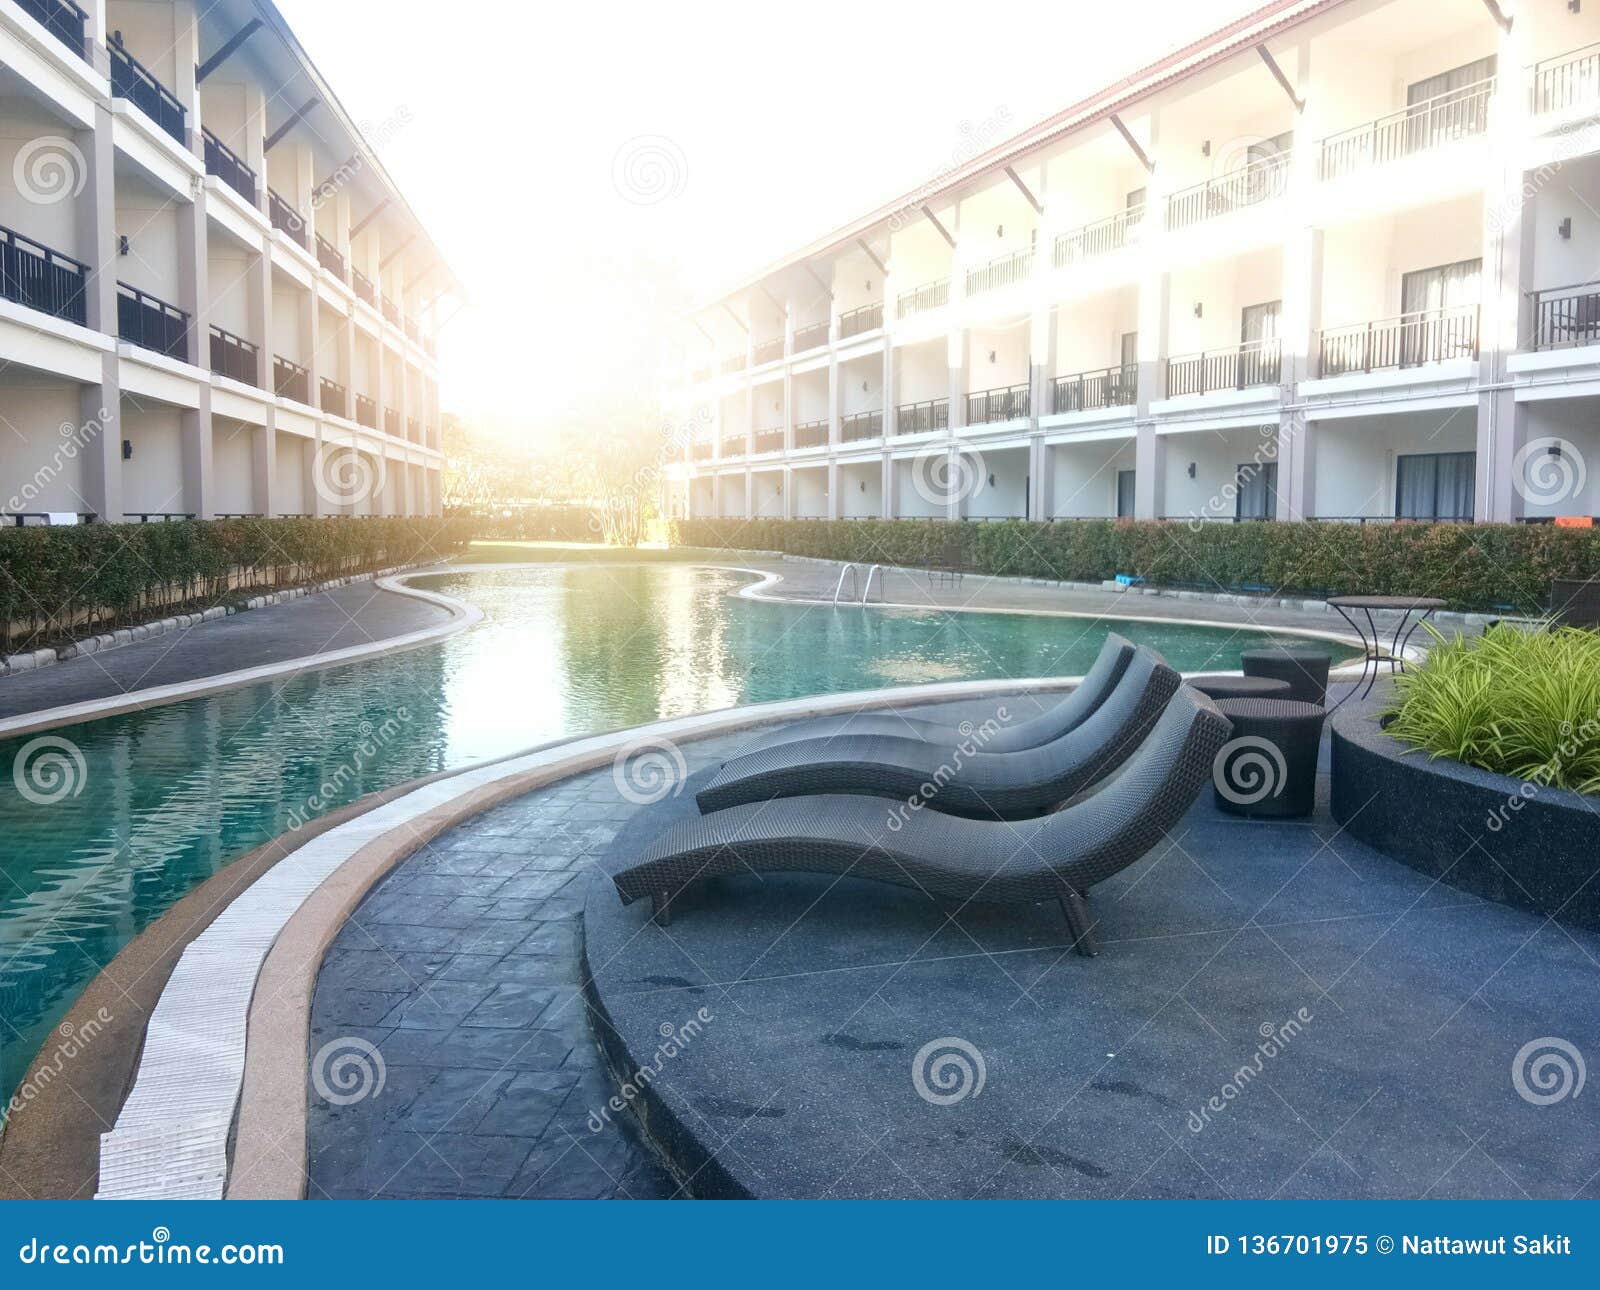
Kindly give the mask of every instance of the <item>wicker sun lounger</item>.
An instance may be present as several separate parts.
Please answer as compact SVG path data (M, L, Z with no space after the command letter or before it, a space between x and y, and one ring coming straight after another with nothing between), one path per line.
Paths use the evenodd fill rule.
M913 800L939 813L985 819L1022 819L1048 812L1111 773L1137 749L1182 681L1156 652L1139 646L1111 694L1084 722L1060 737L1036 748L1000 753L989 752L977 734L951 743L878 735L812 739L765 748L730 759L696 798L703 813L782 797L844 793Z
M1136 647L1122 636L1110 632L1090 670L1073 690L1037 717L1002 728L984 743L984 751L999 753L1042 746L1077 727L1095 711L1120 681ZM752 741L747 752L803 740L877 735L928 740L952 746L964 739L958 728L934 721L876 712L818 718L789 725Z
M1230 734L1230 724L1209 698L1185 686L1174 697L1142 746L1100 790L1048 817L1015 824L944 817L921 811L901 816L890 803L858 796L826 795L737 807L674 825L611 877L624 903L650 898L658 921L666 922L681 892L701 880L740 872L802 871L873 879L914 888L936 898L1004 902L1059 901L1080 954L1096 953L1093 925L1083 899L1092 886L1140 859L1183 816L1212 775L1213 761Z

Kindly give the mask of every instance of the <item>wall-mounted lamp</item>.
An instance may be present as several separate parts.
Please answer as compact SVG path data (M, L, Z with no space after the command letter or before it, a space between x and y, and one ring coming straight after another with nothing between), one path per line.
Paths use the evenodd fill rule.
M988 361L992 364L996 363L997 359L997 350L990 350L988 354Z
M869 388L868 382L865 379L862 383L862 391L867 392Z
M124 235L118 235L118 252L119 256L125 257L130 254L130 244L128 236Z
M1570 216L1563 218L1558 226L1558 235L1564 240L1570 240L1572 233L1572 221Z
M865 284L865 288L869 293L873 288L872 283L869 279Z
M1187 474L1190 479L1195 479L1197 472L1197 464L1192 461L1188 465L1187 470Z
M1568 0L1568 9L1570 13L1577 14L1580 12L1580 0Z
M1004 227L1003 224L996 226L996 238L1003 238L1004 234Z
M131 440L123 439L121 447L121 456L124 461L133 459L133 445Z
M1562 455L1562 450L1560 444L1553 444L1547 450L1548 457L1559 459Z
M867 488L866 482L864 479L859 482L859 490L861 493L865 493Z
M1209 139L1202 142L1201 149L1201 155L1208 158L1211 154L1211 143Z
M1193 309L1193 316L1200 319L1203 315L1203 302L1195 302Z
M992 472L987 475L987 485L992 488L996 486L996 476Z

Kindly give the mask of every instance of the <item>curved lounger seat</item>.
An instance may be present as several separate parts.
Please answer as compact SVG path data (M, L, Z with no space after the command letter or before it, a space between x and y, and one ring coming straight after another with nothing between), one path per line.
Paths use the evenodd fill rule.
M1022 819L1046 813L1111 773L1139 747L1182 681L1154 650L1137 648L1112 693L1076 728L1040 747L1005 753L991 753L978 734L947 744L894 736L844 736L776 745L730 759L696 798L702 812L795 796L844 793L913 800L941 814L983 819Z
M709 878L737 872L802 871L876 879L946 898L1004 902L1060 901L1080 953L1095 953L1092 929L1082 898L1091 887L1139 859L1181 818L1211 778L1214 758L1229 736L1231 725L1207 697L1185 686L1174 697L1137 753L1097 792L1055 814L1016 824L941 817L858 796L827 795L738 807L675 824L612 877L623 903L652 898L660 922L670 917L671 902L689 886Z
M1001 729L983 744L985 752L1001 753L1033 748L1055 740L1083 723L1115 689L1135 651L1134 644L1116 633L1109 633L1093 665L1073 690L1039 716ZM796 723L752 740L748 751L811 739L869 736L921 739L953 746L966 737L959 728L938 722L878 712L825 717Z

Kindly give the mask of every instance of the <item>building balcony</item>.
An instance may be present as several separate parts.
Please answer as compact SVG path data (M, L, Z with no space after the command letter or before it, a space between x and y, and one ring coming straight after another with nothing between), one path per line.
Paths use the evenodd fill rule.
M350 276L351 286L357 298L376 308L377 304L377 295L372 281L358 270L352 269Z
M391 437L397 439L401 437L402 425L402 420L398 410L392 407L383 409L383 424L384 432Z
M1055 414L1071 413L1134 405L1137 397L1137 366L1127 365L1057 377L1052 384L1051 411Z
M875 439L881 437L883 432L883 415L880 410L849 415L841 420L841 442L848 443Z
M782 428L759 430L755 433L753 443L753 451L757 454L780 452L784 450L784 432Z
M1120 250L1128 245L1131 237L1142 222L1144 215L1144 205L1138 205L1056 237L1053 250L1053 264L1056 269L1061 269Z
M1167 397L1205 394L1228 390L1238 390L1279 383L1281 376L1281 346L1277 339L1246 343L1229 349L1168 358L1167 363Z
M761 342L756 344L753 349L753 359L754 365L758 366L777 361L784 357L784 341L781 337L777 339Z
M189 313L120 281L118 287L118 335L121 340L180 361L188 361Z
M1172 193L1167 199L1166 226L1169 231L1181 230L1223 215L1255 206L1282 196L1286 191L1290 170L1288 154L1279 152L1235 168L1207 181Z
M112 93L133 103L160 128L182 146L187 146L186 109L123 45L119 33L115 33L107 46L110 62Z
M415 316L403 316L402 329L407 338L415 344L420 344L421 340L420 326Z
M1440 147L1454 141L1484 134L1488 126L1489 108L1496 84L1494 76L1428 99L1355 128L1323 139L1320 146L1319 176L1324 182Z
M357 394L355 398L355 419L357 423L367 428L377 430L379 421L378 408L376 401L368 396Z
M826 418L797 424L794 428L793 447L797 449L824 447L829 443L829 422Z
M1537 351L1600 343L1600 283L1589 282L1537 291L1532 296L1532 348Z
M794 335L793 353L797 355L807 351L824 347L829 343L830 323L824 322L797 329Z
M881 303L858 307L839 316L839 334L841 339L847 338L873 331L883 326L883 307Z
M904 318L942 308L948 304L950 283L948 277L923 284L908 291L899 294L896 301L897 317Z
M904 435L949 429L949 399L935 399L899 405L895 409L893 434Z
M345 258L333 244L318 233L315 237L316 258L321 267L342 281L346 279L347 266Z
M84 10L69 0L17 0L19 7L47 30L58 40L80 58L87 60L87 45L85 33L87 16Z
M1016 284L1025 280L1031 272L1034 257L1032 249L1026 249L994 258L984 263L967 269L965 277L966 293L969 297Z
M691 458L695 461L709 460L713 453L714 446L711 442L702 441L691 444Z
M972 393L967 396L965 424L971 426L996 423L1028 418L1031 414L1031 386L1025 383L1008 387L1003 387Z
M274 191L269 188L268 192L269 206L269 216L272 227L282 232L302 248L309 251L309 239L305 220L300 213Z
M348 414L348 392L345 386L324 376L319 383L319 405L322 411L330 415L345 418Z
M1592 105L1600 100L1600 44L1593 44L1536 64L1532 70L1531 109L1536 116L1563 111L1582 105Z
M746 437L742 434L725 436L721 442L720 458L725 459L744 457L746 450Z
M277 395L307 406L311 403L311 380L309 370L281 356L274 356L274 390Z
M384 319L397 328L401 326L403 317L399 304L386 293L380 295L380 309Z
M90 266L0 225L0 297L77 325L86 325L86 282Z
M257 386L259 382L259 351L257 346L213 324L209 329L210 370L214 373L250 386Z
M258 199L256 174L212 132L202 127L205 166L207 173L215 176L235 192L252 207L256 206Z
M1352 326L1324 330L1319 338L1318 369L1321 378L1410 367L1458 358L1476 358L1478 351L1479 306L1469 306L1421 311Z
M422 443L422 431L419 419L408 417L406 421L407 437L409 441L416 443Z
M726 374L744 370L747 364L747 356L741 353L726 356L721 359L719 365L719 372Z

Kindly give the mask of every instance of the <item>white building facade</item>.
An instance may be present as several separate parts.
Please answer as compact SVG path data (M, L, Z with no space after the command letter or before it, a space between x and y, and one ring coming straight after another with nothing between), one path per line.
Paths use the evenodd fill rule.
M1035 128L958 161L926 185L765 270L692 318L672 414L692 429L670 496L674 513L694 517L1303 520L1533 520L1600 515L1600 6L1568 0L1290 0L1269 6Z
M454 280L398 191L269 0L0 0L0 524L242 516L432 515L440 509L442 460L434 327ZM404 127L404 112L374 132Z

